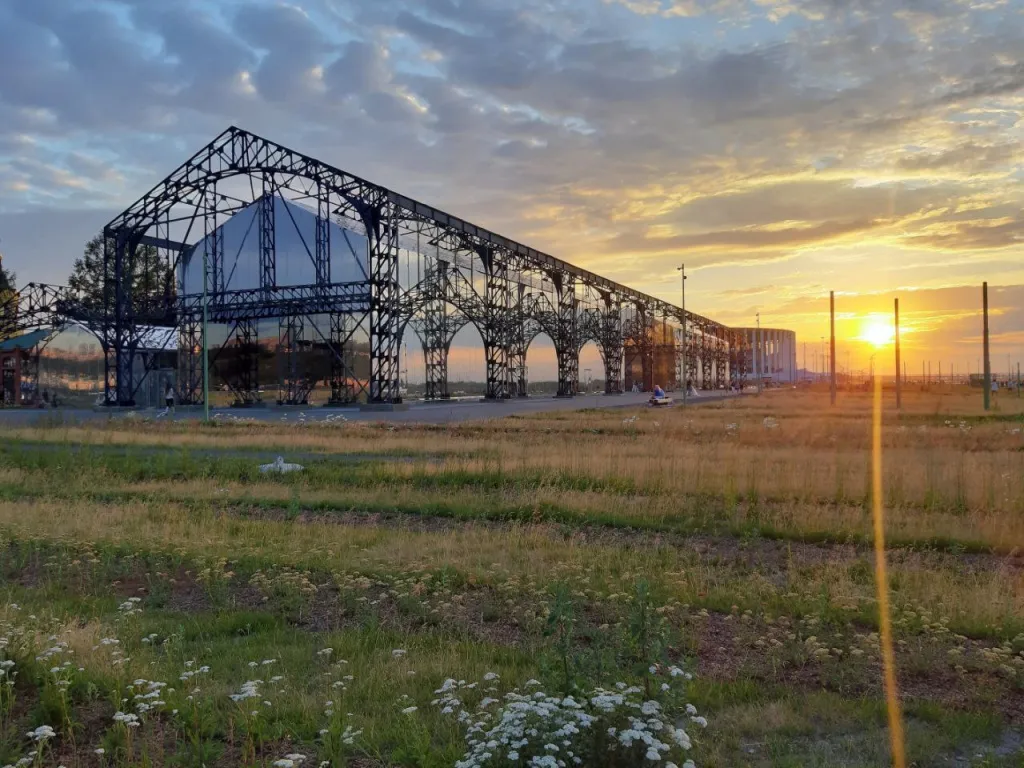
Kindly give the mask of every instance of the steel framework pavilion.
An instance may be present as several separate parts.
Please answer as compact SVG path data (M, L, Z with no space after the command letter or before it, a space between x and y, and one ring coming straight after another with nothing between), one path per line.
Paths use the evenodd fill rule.
M306 318L328 316L329 332L316 331L329 352L331 403L352 402L364 392L370 403L399 403L399 347L404 332L411 328L421 339L426 366L426 398L448 397L447 357L454 335L469 322L475 325L483 341L486 363L486 397L497 400L526 394L526 348L542 332L553 340L558 364L558 395L571 396L577 392L579 353L586 342L595 342L603 357L606 393L622 392L624 378L651 388L656 369L664 382L688 380L710 389L743 380L749 372L750 338L696 313L686 312L686 340L681 339L682 309L238 128L230 127L108 224L104 229L106 281L102 311L80 311L81 303L66 288L31 285L8 303L9 329L70 318L86 322L100 340L105 354L105 387L108 405L133 405L138 386L136 361L144 334L155 325L179 329L179 397L183 403L200 401L202 383L201 338L204 301L209 321L229 328L226 345L254 361L228 383L245 403L254 394L256 323L273 317L281 323L280 347L293 362L284 375L287 402L301 402L314 384L296 368L294 352ZM301 243L313 265L314 283L282 286L277 278L275 197L315 211L315 237ZM258 231L258 288L227 289L222 223L251 206ZM332 232L338 227L366 236L367 246L365 280L336 282L331 273ZM176 297L135 296L132 277L142 247L174 266L178 279ZM364 383L354 376L351 343L357 331L369 339L369 377ZM187 291L184 266L195 254L204 257L206 292ZM679 370L684 342L688 371Z

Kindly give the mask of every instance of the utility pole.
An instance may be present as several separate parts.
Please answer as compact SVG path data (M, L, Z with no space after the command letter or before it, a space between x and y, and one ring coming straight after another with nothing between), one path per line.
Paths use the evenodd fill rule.
M761 348L760 317L759 311L756 315L757 339L755 348L757 353L757 391L759 395L762 390L762 372L761 367L763 363Z
M808 372L807 365L807 345L806 340L803 344L803 363L804 377L806 377Z
M987 412L990 407L991 372L990 359L989 325L988 312L988 297L987 280L983 284L983 344L984 366L984 378L983 382L984 392L984 408Z
M821 341L819 349L819 361L820 379L824 379L826 362L825 360L824 345L824 336L820 336L820 341Z
M837 393L836 382L835 343L835 318L834 311L835 307L834 296L834 291L830 291L830 386L831 404L835 406Z
M687 399L689 386L687 362L687 330L685 299L685 265L681 264L677 269L681 274L681 298L682 320L682 358L683 398L683 405L687 405Z
M896 393L896 402L897 410L901 410L901 383L900 344L899 319L899 303L897 297L894 301L895 322L894 326L895 330L894 336L895 340L895 359L896 381L895 389Z

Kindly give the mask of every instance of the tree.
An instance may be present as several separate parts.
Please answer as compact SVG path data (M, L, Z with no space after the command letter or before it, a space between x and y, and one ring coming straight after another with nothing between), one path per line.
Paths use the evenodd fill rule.
M171 303L175 295L174 270L166 261L161 259L155 247L142 245L136 248L134 262L128 264L127 286L131 293L136 307L157 310ZM81 297L84 308L96 312L102 312L105 304L106 291L110 291L111 307L114 299L113 293L115 282L114 259L110 258L105 270L104 259L104 240L102 235L97 235L86 244L82 257L76 260L68 280L68 286Z
M16 277L13 272L3 267L2 253L0 256L0 340L13 334L18 301L14 295L16 288Z
M4 268L2 254L0 254L0 296L3 296L7 292L16 290L16 277L13 271Z

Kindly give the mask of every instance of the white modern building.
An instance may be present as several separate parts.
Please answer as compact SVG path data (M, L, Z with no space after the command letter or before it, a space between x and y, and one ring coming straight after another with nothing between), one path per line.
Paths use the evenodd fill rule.
M795 383L799 376L797 364L797 345L795 332L789 329L755 328L737 328L731 329L742 336L745 351L744 371L749 371L747 378L756 380L758 370L763 381Z

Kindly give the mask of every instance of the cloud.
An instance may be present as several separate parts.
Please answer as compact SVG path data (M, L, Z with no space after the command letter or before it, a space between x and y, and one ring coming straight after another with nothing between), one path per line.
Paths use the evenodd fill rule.
M695 249L699 250L708 248L750 251L783 247L791 247L808 243L824 243L855 233L863 232L876 227L878 223L872 220L852 220L843 222L830 221L810 226L791 226L717 230L694 234L674 235L663 237L644 238L638 242L634 238L617 237L606 245L606 250L629 250L635 252L673 253Z
M752 296L764 294L778 290L777 285L771 284L772 285L756 286L751 288L739 289L730 289L719 293L723 297L728 298Z
M991 221L983 219L934 227L935 233L928 232L908 238L909 243L938 250L949 250L963 252L982 251L994 249L1019 248L1024 244L1024 217L1019 214L1009 219L998 219Z
M767 270L782 259L860 285L900 271L900 279L928 281L930 261L964 276L985 266L1015 281L1012 263L1021 248L1021 163L1024 18L1009 5L978 6L963 0L596 0L552 4L546 0L377 0L183 0L171 4L132 0L0 0L0 212L52 211L56 223L74 206L108 210L128 204L232 122L552 253L672 298L677 284L664 278L683 255L692 266L742 265L755 273L741 284L780 286L751 296L779 303L825 279L817 272L786 286ZM74 256L55 222L7 253L20 275L58 261L65 272ZM744 294L730 275L733 268L707 271L707 315L729 317ZM836 255L844 247L857 252L847 263Z
M1014 144L979 145L970 140L955 147L932 152L926 151L907 155L898 159L897 167L909 171L936 171L955 170L967 174L974 174L994 169L1004 168L1014 163L1020 156L1020 147Z

